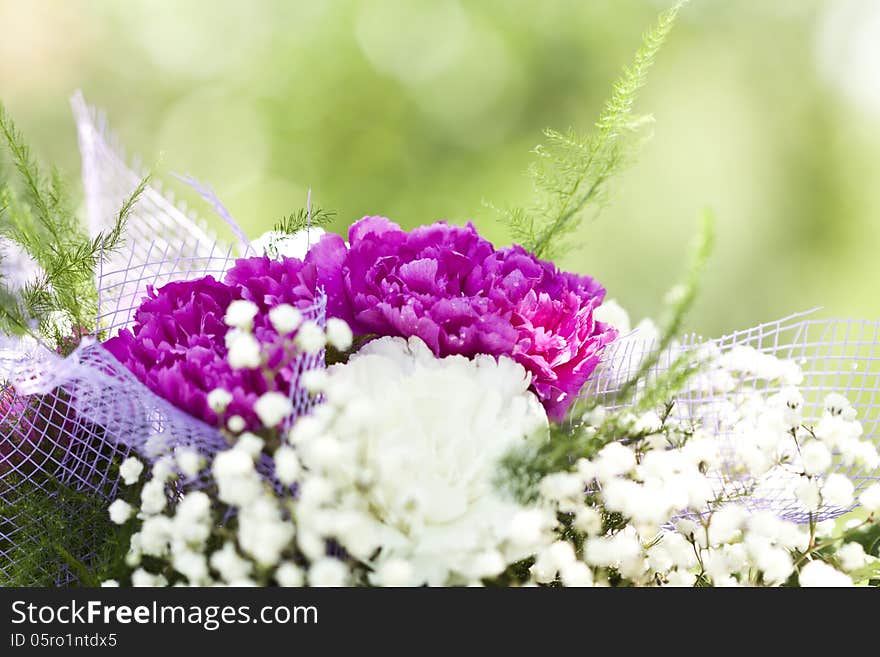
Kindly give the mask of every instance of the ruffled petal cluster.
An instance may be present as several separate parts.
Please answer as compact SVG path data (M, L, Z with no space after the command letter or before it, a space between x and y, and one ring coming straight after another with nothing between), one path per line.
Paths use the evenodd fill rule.
M604 298L604 289L589 277L562 272L518 246L498 249L479 235L472 224L460 227L441 222L407 232L384 217L366 217L350 227L348 245L337 235L325 234L307 255L306 262L314 264L328 297L328 314L345 319L357 334L421 338L436 356L489 354L510 356L525 367L532 376L532 384L552 419L561 419L598 363L601 348L617 336L615 329L594 319L593 314Z
M169 283L157 290L149 287L148 294L136 312L134 325L104 343L105 347L153 392L206 423L216 425L222 420L208 403L208 393L217 388L231 392L232 398L225 411L225 416L240 415L249 429L260 427L260 422L254 410L255 401L269 388L261 369L233 369L229 363L226 339L229 328L223 320L228 306L235 300L253 301L260 310L254 318L253 333L267 355L266 365L276 373L274 384L281 393L289 394L293 379L291 348L278 335L268 318L269 310L283 302L304 310L314 306L316 290L316 270L294 258L282 257L278 260L263 256L238 260L222 282L210 276L195 280Z

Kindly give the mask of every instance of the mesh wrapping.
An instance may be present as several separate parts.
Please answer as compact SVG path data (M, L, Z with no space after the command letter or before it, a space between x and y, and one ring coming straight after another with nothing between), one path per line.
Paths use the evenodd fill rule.
M179 447L191 447L208 458L229 445L219 430L183 412L149 390L99 343L133 324L134 313L150 287L212 275L220 280L236 259L231 245L220 242L204 225L193 220L184 209L150 185L132 209L126 228L125 247L107 255L98 271L96 285L98 293L97 334L84 340L73 353L64 358L32 339L0 338L0 581L7 581L17 560L44 547L50 522L82 512L68 492L86 493L106 501L116 496L120 460L133 453L148 461ZM83 176L91 236L112 226L120 208L143 178L127 166L101 115L76 95L73 100L83 160ZM296 384L304 371L323 366L323 353L297 356L292 364L291 399L295 418L310 411L315 399ZM59 561L49 560L33 574L35 584L50 574L58 585L74 582L77 576ZM325 298L320 294L314 306L304 311L304 317L324 326ZM88 542L73 549L73 557L88 565L98 546ZM52 519L46 514L46 505L31 504L37 495L48 496L56 503ZM207 481L204 475L183 484L198 487ZM232 219L218 203L213 204L227 223ZM240 250L248 252L248 244L240 239ZM260 469L269 472L265 462Z
M804 425L814 424L822 417L824 398L831 393L842 393L852 404L864 429L863 437L880 448L880 321L832 319L809 319L802 314L736 332L716 340L707 341L692 335L669 347L649 374L649 378L661 375L680 354L710 347L722 358L738 347L750 347L798 368L804 379L796 386L804 396ZM710 371L693 378L690 385L675 397L674 417L709 432L718 441L724 467L714 474L720 492L737 498L751 510L770 509L781 517L798 522L807 522L811 514L798 503L793 490L799 477L795 468L778 468L759 478L739 474L737 458L740 437L736 430L737 410L753 399L764 399L783 388L783 384L749 372L740 373L735 390L716 390L712 383ZM640 340L634 335L612 344L606 349L602 364L584 390L584 397L597 397L607 408L618 408L615 395L655 347L650 340ZM840 455L836 453L833 469L850 476L856 488L856 495L880 477L880 473L843 465ZM853 509L824 506L818 510L818 519L834 518Z
M211 275L220 279L234 262L232 243L224 243L154 186L149 186L133 209L127 226L126 247L107 256L97 273L98 334L86 340L66 359L34 341L0 338L0 578L9 574L14 560L43 544L48 519L32 509L33 495L50 496L59 514L76 514L78 507L59 491L59 486L111 500L118 488L118 463L132 452L148 460L169 449L192 446L207 457L228 446L221 433L153 394L103 348L97 338L105 339L132 325L134 313L150 286ZM880 322L806 319L796 316L735 333L711 342L722 354L742 345L794 362L804 371L805 421L818 420L825 394L836 391L846 395L857 409L867 437L878 445L880 358L876 353ZM72 100L79 135L90 233L94 235L112 226L120 207L143 177L129 168L102 115L88 107L80 94ZM736 436L727 413L742 400L743 391L765 396L779 389L777 383L744 375L737 391L717 392L699 377L676 399L675 414L710 431L735 456ZM623 338L606 349L601 366L583 392L612 408L616 393L654 347L650 342ZM748 492L745 502L753 509L770 509L787 518L802 522L808 516L794 500L788 477L774 474L758 482L734 475L732 466L717 474L718 486ZM189 180L229 226L242 254L251 249L244 236L210 189ZM650 374L659 375L681 352L701 348L708 343L693 336L670 348ZM309 412L315 400L292 384L293 418ZM75 574L58 562L43 566L59 585L76 581ZM296 375L323 364L323 353L301 358L294 365ZM847 469L860 491L878 476L876 472L863 472ZM306 316L323 325L326 299L320 298ZM76 546L75 557L88 564L98 546L87 544ZM849 509L822 508L821 517L834 517ZM205 473L187 486L206 484Z

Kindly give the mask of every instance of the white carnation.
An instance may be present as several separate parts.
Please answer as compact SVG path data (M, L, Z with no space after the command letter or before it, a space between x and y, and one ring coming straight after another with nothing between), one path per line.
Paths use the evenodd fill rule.
M528 389L530 380L524 368L510 359L484 356L472 360L459 356L437 359L420 339L381 338L370 343L343 365L330 367L325 391L326 403L313 414L311 430L293 431L303 471L297 515L299 534L331 536L347 548L367 556L379 546L383 547L375 569L395 581L404 579L396 567L383 568L388 561L410 564L413 584L466 584L497 573L508 564L535 552L546 540L546 529L553 524L537 509L523 507L499 492L495 484L499 459L515 447L546 435L547 418L539 401Z

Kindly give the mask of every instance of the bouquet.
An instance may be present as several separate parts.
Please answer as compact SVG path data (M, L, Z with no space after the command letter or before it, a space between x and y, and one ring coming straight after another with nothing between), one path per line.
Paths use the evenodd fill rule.
M6 113L0 123L20 184L3 185L0 383L0 581L17 585L158 586L747 586L876 584L880 579L880 502L876 349L880 322L812 319L802 314L709 341L681 332L712 244L711 221L706 219L685 278L668 296L668 317L633 326L627 312L590 276L562 271L552 260L569 248L575 227L603 201L608 181L628 160L647 122L633 113L634 102L678 8L663 13L614 90L592 134L548 132L532 169L537 199L529 208L496 208L517 242L500 248L481 236L475 226L436 222L408 231L384 216L366 216L350 225L345 236L324 231L330 214L308 204L251 242L209 187L185 177L229 228L225 241L175 203L148 177L128 167L102 116L77 95L73 99L82 158L88 228L81 228L58 177L43 175Z

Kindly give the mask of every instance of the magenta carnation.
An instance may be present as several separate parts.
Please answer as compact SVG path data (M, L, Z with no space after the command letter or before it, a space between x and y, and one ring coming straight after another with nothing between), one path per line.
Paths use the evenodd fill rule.
M252 408L255 402L268 388L265 378L260 370L233 370L228 362L225 340L228 329L223 320L228 305L236 299L247 299L257 304L260 310L254 321L254 336L268 349L270 366L280 372L276 384L279 391L288 393L294 376L290 355L282 346L279 337L268 321L268 310L283 302L306 309L315 303L315 268L291 257L275 261L265 256L238 260L221 283L210 276L196 280L169 283L157 290L148 287L148 294L136 312L134 325L104 343L105 347L153 392L194 416L215 426L222 420L207 404L207 394L218 387L233 394L225 416L241 415L250 430L261 425Z
M553 420L562 419L578 392L599 362L601 348L616 337L616 330L593 319L593 311L604 299L604 289L589 277L561 272L552 263L541 261L517 245L499 250L478 234L472 223L460 228L442 222L406 232L384 217L367 217L350 227L348 248L340 236L325 234L306 256L306 263L316 266L319 280L328 295L328 314L347 320L355 333L422 338L437 356L487 354L512 356L532 374L534 388Z

